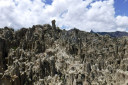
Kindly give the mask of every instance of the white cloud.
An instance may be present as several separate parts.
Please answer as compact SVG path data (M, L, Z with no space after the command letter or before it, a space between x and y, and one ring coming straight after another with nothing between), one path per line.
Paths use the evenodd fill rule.
M99 1L99 0L94 2L94 0L84 0L86 1L80 0L53 0L53 3L50 5L46 4L40 0L32 0L34 1L28 0L0 0L0 27L8 26L18 29L22 27L30 27L35 24L41 24L50 23L52 19L56 19L57 23L57 26L62 27L67 27L67 29L70 28L70 29L74 27L81 29L79 30L89 31L92 29L95 31L112 31L121 30L126 31L128 27L128 17L126 16L119 16L115 17L115 11L113 6L114 2L114 0L109 0Z
M128 28L128 17L126 16L117 16L116 18L117 30L122 30L123 31L128 30L125 28Z

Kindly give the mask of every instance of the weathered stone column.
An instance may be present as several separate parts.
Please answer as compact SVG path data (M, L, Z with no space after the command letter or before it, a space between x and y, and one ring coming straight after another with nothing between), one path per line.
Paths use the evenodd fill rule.
M57 21L53 20L52 21L52 28L55 29L56 29L56 27L55 22Z

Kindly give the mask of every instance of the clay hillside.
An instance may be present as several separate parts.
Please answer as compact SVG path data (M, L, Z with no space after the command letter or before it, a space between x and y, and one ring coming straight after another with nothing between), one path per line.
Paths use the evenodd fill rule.
M7 27L0 29L0 85L128 85L128 37L122 37L120 38L116 37L111 37L107 35L100 35L96 33L93 33L81 31L77 29L72 29L68 31L60 29L61 28L55 26L55 21L52 21L52 26L48 24L42 25L34 25L33 27L29 28L23 28L17 31L13 29Z

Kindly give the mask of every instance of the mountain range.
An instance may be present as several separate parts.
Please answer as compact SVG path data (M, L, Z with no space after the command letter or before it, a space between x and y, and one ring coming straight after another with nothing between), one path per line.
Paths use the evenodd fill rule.
M110 32L95 32L92 30L91 29L90 33L96 33L102 35L108 35L112 37L119 37L128 36L128 32L122 31Z

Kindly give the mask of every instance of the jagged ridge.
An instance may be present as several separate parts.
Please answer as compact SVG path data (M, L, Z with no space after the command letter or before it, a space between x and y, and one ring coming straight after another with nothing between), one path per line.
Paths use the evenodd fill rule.
M90 33L78 30L79 29L73 29L68 31L59 29L59 28L55 26L55 21L53 21L53 25L51 26L47 24L43 25L44 26L38 25L36 25L29 29L23 28L17 31L15 31L12 29L5 27L4 29L0 29L0 81L0 85L113 85L126 85L128 82L128 72L127 74L128 68L128 63L127 65L128 60L127 55L128 57L128 39L127 37L119 38L112 38L109 36L103 36L98 34Z

